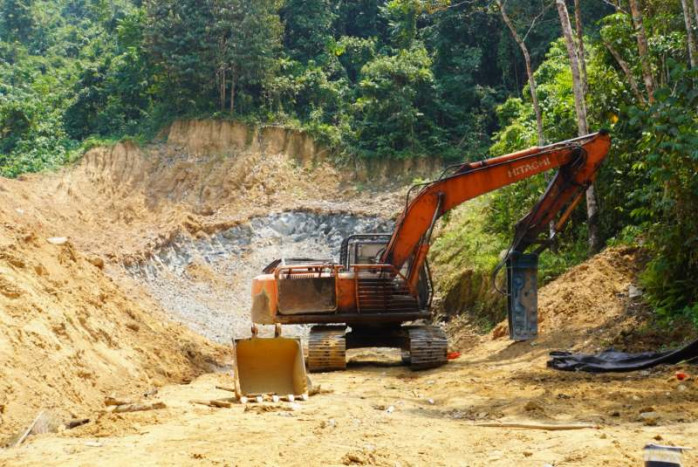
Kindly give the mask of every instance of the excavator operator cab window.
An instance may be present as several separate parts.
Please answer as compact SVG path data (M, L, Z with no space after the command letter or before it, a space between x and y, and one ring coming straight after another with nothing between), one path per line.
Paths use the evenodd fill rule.
M390 238L391 234L356 234L345 238L341 246L340 257L340 263L346 270L350 269L352 265L359 264L376 264L379 262L378 258L386 246Z
M379 241L372 241L370 242L358 242L354 243L353 253L350 260L351 264L378 264L380 255L387 245L387 242Z
M390 234L357 234L346 238L342 245L340 260L340 264L347 270L351 269L351 266L357 264L378 264L382 253L387 246L391 236ZM432 297L432 285L428 262L425 260L419 279L417 286L417 296L420 309L427 309L430 305ZM412 262L412 257L405 262L399 273L404 277L408 275Z

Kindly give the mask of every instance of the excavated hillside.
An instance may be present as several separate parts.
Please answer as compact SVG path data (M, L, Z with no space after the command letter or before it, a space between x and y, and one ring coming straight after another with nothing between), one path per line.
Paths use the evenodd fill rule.
M168 245L176 235L184 233L196 238L202 238L245 222L249 219L295 209L316 212L351 212L355 214L392 217L400 208L401 198L394 193L405 185L404 181L387 175L392 171L418 176L437 170L439 166L411 166L409 162L369 166L358 163L340 170L328 160L329 156L323 148L317 148L309 137L295 131L274 127L256 129L230 122L188 121L173 123L162 142L139 147L129 142L92 149L74 167L58 173L26 176L12 186L15 204L26 209L27 213L51 225L61 235L70 237L80 249L105 257L108 261L128 264L145 258L158 248ZM371 182L359 183L367 174L371 174Z
M190 379L202 373L212 371L225 361L224 351L181 326L173 324L145 294L125 292L103 271L104 263L98 257L82 254L69 239L55 237L55 230L48 221L31 216L25 200L18 200L12 192L14 183L3 181L0 188L0 435L7 440L21 430L43 409L51 419L64 422L73 418L87 416L102 403L104 396L114 391L135 394L145 393L166 383Z

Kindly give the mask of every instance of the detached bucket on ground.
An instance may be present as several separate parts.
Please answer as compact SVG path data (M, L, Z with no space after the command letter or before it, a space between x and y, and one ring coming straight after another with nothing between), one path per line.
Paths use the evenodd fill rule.
M308 383L303 353L300 339L279 337L269 338L253 338L234 340L235 379L236 398L270 395L287 396L303 396L308 394Z

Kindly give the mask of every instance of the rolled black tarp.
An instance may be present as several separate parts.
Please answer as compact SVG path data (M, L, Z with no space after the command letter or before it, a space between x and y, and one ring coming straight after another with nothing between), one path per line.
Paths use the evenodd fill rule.
M563 351L554 351L550 353L551 359L546 363L549 368L565 371L579 371L599 373L604 372L630 372L650 368L662 364L675 364L685 361L698 360L698 338L688 344L678 349L658 352L625 353L610 349L595 355L583 354L575 354Z

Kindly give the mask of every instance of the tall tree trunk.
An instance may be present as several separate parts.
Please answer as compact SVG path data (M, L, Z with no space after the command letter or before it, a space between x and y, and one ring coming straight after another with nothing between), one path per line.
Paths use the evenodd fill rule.
M236 86L237 82L237 68L235 64L233 64L232 67L231 81L230 102L230 113L234 115L235 109Z
M696 68L696 54L691 13L689 5L687 4L687 0L681 0L682 7L683 9L685 26L687 33L688 52L691 68Z
M225 110L226 100L226 92L227 88L226 75L226 71L225 66L222 65L219 70L219 98L220 110L223 111Z
M583 136L589 133L583 84L580 74L579 58L577 53L568 11L564 0L556 0L557 7L569 57L573 80L573 88L575 100L575 108L577 116L578 134ZM600 250L601 243L598 231L598 206L596 198L594 186L590 185L586 192L587 210L589 237L589 247L591 252L594 253Z
M588 95L588 80L585 51L583 37L583 29L580 5L580 0L574 0L575 12L575 22L576 30L579 61L581 65L580 69L583 86L584 95Z
M693 0L693 7L695 19L695 24L698 28L698 0Z
M542 116L537 95L537 86L533 72L530 55L526 45L517 32L513 24L507 14L501 1L501 0L496 0L501 13L502 19L509 29L513 38L518 45L524 57L530 92L533 105L536 117L537 129L538 145L542 147L545 143L543 129Z
M640 91L637 83L628 64L612 46L608 42L604 41L605 46L617 62L623 71L637 101L642 104L646 104L647 102L643 95L642 95Z
M588 135L588 129L586 109L585 98L580 71L579 58L577 52L567 8L564 0L556 0L557 7L561 23L563 35L565 39L573 80L573 89L575 100L575 107L577 116L578 132L580 136Z
M602 246L599 231L599 208L594 184L590 184L585 194L587 206L587 212L589 236L588 241L589 249L591 253L596 253L600 251Z
M654 91L655 87L651 65L648 49L647 40L641 11L636 0L629 0L633 24L635 29L638 46L638 51L642 68L643 77L650 104L654 103Z

